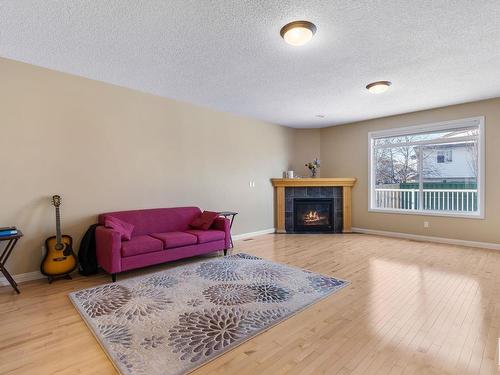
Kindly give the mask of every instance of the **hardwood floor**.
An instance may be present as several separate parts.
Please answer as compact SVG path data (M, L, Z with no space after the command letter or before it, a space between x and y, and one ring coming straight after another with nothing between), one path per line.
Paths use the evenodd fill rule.
M496 251L353 234L347 235L266 235L247 241L236 241L236 252L244 252L352 281L351 285L195 371L196 375L221 374L315 374L499 374L497 347L500 334L500 252ZM78 276L72 281L58 281L49 286L44 280L21 284L22 294L18 296L8 287L0 288L0 374L116 374L114 368L68 299L68 292L110 281L108 275L87 278ZM120 275L118 279L168 268L180 263L176 263Z

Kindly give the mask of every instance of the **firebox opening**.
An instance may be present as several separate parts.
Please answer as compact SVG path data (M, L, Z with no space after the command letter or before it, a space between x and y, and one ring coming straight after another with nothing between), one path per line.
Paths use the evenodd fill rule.
M309 232L313 231L332 232L334 227L333 218L333 203L332 199L294 199L294 227L296 232Z

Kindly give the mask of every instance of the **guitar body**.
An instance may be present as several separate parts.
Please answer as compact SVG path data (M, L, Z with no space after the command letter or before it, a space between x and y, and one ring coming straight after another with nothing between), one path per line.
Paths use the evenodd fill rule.
M59 250L57 248L57 241L56 236L49 237L45 242L46 249L47 251L41 265L41 273L50 277L55 277L68 274L75 270L77 263L77 259L75 254L72 249L72 245L73 241L71 237L66 235L61 235L61 241L63 248Z

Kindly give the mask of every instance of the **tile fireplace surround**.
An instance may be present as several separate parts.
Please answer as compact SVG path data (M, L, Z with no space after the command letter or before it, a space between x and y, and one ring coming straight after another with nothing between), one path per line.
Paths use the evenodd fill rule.
M343 197L342 187L285 187L285 229L287 233L321 232L326 233L342 233L343 229L343 219L342 215L343 209L342 201ZM323 223L312 223L308 226L303 224L303 215L309 212L314 212L318 213L323 212Z
M354 178L304 178L290 179L276 178L271 180L275 190L275 206L276 228L276 233L293 233L293 202L295 198L331 198L334 203L334 211L333 215L334 219L333 232L351 233L351 190L357 180Z

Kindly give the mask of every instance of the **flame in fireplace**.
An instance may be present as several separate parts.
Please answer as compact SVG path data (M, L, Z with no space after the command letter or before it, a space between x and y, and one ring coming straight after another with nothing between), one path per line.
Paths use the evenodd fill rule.
M306 223L314 223L320 221L321 219L317 211L309 211L308 213L303 216L303 221Z

